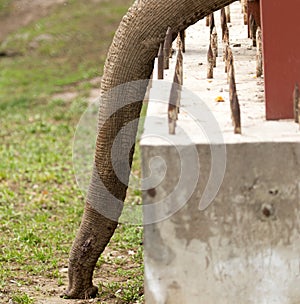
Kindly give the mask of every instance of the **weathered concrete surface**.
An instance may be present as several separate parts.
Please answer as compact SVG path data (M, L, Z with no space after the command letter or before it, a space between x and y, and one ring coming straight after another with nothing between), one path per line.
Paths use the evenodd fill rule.
M242 114L242 135L234 135L230 119L229 105L226 90L226 75L216 72L214 81L209 82L205 79L206 67L198 66L197 62L204 61L196 51L195 44L202 46L205 42L194 39L197 34L191 29L187 34L187 52L184 57L185 67L184 87L181 110L175 136L168 135L167 108L166 103L170 86L167 82L154 82L150 95L150 101L141 144L143 173L144 178L152 177L152 187L145 186L144 196L145 210L145 223L153 219L153 224L145 225L145 295L147 304L181 303L196 304L230 304L234 303L251 304L300 304L300 141L299 127L293 121L264 121L264 104L261 97L263 82L254 78L255 65L247 46L236 55L236 80ZM213 163L221 169L223 153L212 161L211 151L225 148L226 166L224 178L216 197L205 211L199 210L199 203L210 176ZM239 7L238 2L231 8L233 24ZM225 103L215 103L213 98L220 94L224 96ZM171 80L172 70L166 72L166 78ZM219 69L223 71L223 65L218 57ZM202 31L208 30L202 21ZM231 39L241 39L233 34ZM200 26L194 25L199 32ZM194 173L199 169L199 175Z
M197 145L201 164L200 178L196 189L191 198L181 210L166 220L155 224L145 226L145 286L146 303L182 303L209 304L244 303L242 304L275 303L281 304L300 303L300 261L299 257L300 247L300 180L299 176L300 156L300 145L296 143L247 143L235 145L227 145L227 166L224 181L217 196L211 205L203 212L198 209L201 195L208 178L210 169L209 157L210 151L208 145ZM144 199L148 204L163 200L167 191L172 192L180 176L181 164L177 156L176 149L171 147L143 147L144 160L159 155L166 160L174 159L167 163L167 171L163 182L155 188L155 195L145 192ZM149 173L145 167L145 176Z

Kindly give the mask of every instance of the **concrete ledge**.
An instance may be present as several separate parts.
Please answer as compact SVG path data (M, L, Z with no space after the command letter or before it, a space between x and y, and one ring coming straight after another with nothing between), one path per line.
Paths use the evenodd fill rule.
M299 143L248 143L244 144L227 145L227 165L225 177L219 192L212 204L203 212L197 208L210 171L210 164L209 160L210 150L207 145L197 145L201 167L201 174L195 191L190 199L181 210L162 222L145 226L145 287L146 303L193 303L197 304L256 303L298 303L300 298L300 262L299 258L300 246L300 180L299 176L300 150ZM155 197L152 191L145 192L144 202L150 204L159 201L175 188L181 171L181 166L174 147L143 147L144 161L158 155L167 160L167 169L163 183L155 188ZM145 165L144 170L145 175L149 174ZM179 202L174 201L175 206Z

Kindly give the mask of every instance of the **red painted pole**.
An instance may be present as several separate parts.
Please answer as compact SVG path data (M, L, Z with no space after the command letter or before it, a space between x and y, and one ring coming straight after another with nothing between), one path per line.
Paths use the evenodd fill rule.
M299 19L300 5L300 1L292 0L260 0L261 8L262 29L263 37L264 67L265 90L266 106L266 117L268 120L283 119L288 119L293 118L293 92L295 83L300 83L300 45L299 41L300 33Z

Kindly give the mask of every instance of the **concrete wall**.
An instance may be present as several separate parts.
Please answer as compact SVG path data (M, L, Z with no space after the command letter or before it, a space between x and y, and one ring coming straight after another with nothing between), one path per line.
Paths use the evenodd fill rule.
M299 174L300 160L300 143L248 143L227 145L227 166L224 181L217 196L211 205L204 211L199 211L199 201L208 178L210 170L210 150L208 145L197 145L201 166L201 175L196 189L191 198L183 208L164 221L145 226L145 292L147 304L154 303L224 304L241 303L245 304L274 303L287 304L300 303L300 178ZM150 204L161 200L168 193L173 191L181 171L181 165L175 147L143 146L143 163L147 165L147 160L159 155L166 160L168 168L163 182L152 191L145 191L144 201ZM148 165L143 167L145 177L150 174Z

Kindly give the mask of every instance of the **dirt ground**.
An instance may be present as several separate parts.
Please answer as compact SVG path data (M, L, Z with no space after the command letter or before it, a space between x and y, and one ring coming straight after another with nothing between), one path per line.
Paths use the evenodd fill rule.
M20 293L25 293L34 299L34 304L83 304L92 303L115 304L121 304L125 302L116 297L112 294L99 291L100 298L98 297L94 299L82 300L63 299L61 296L64 292L67 286L68 278L68 268L61 268L59 271L64 285L58 287L57 281L50 278L48 279L44 276L38 276L29 286L25 285L17 288L17 282L12 281L9 283L14 284ZM106 283L126 281L126 278L120 277L114 274L117 270L118 266L104 262L101 266L101 268L96 267L94 274L93 284L99 287L99 283ZM106 258L116 257L121 255L123 256L128 252L116 251L107 247L101 256L106 260ZM125 268L130 268L139 267L135 263L127 261ZM1 292L0 295L0 304L18 304L10 299L9 302L1 300Z

